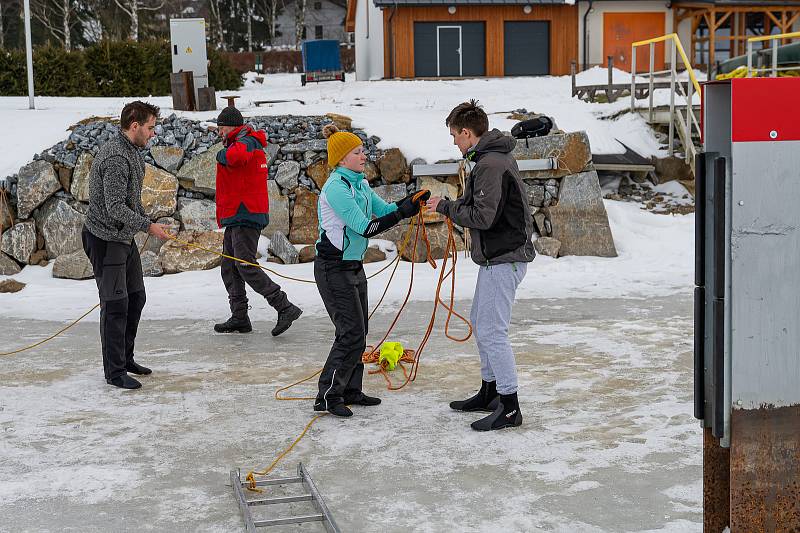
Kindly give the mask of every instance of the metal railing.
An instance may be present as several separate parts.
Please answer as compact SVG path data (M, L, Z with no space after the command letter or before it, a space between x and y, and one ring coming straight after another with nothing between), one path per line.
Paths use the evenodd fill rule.
M787 33L747 38L747 70L746 77L750 77L753 72L752 62L753 56L753 43L757 42L772 41L777 39L794 38L800 38L800 32ZM777 64L778 60L778 47L777 43L772 43L771 72L771 77L777 77L779 70L796 70L797 67L778 68Z
M654 112L653 87L655 76L669 73L670 90L668 147L669 155L673 155L674 149L675 125L678 124L678 132L685 149L685 161L694 169L694 162L696 150L692 139L695 131L700 134L700 124L694 112L692 101L695 93L700 93L700 87L692 67L677 34L673 33L654 38L632 43L631 66L631 112L635 111L636 61L637 48L642 46L649 45L649 68L648 73L650 89L648 110L650 123L654 121ZM668 70L660 71L655 71L655 44L668 41L671 43L670 56L670 65ZM684 91L681 81L677 79L677 58L679 54L689 78ZM675 98L676 94L684 99L686 107L686 113L685 117L676 109Z

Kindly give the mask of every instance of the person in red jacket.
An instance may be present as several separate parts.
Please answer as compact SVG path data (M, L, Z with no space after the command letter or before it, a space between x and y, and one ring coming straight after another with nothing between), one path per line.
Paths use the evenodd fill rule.
M224 229L223 253L256 264L257 245L261 231L269 224L269 204L267 184L268 167L264 150L267 143L265 133L244 124L242 115L236 108L229 106L222 110L217 121L218 131L223 140L224 148L217 153L216 198L216 213L218 225ZM215 331L221 333L239 332L244 334L253 330L248 314L248 300L246 294L245 283L264 298L278 313L277 322L271 333L275 336L284 333L303 311L289 301L284 291L260 268L223 257L220 271L229 297L231 316L227 321L214 326Z

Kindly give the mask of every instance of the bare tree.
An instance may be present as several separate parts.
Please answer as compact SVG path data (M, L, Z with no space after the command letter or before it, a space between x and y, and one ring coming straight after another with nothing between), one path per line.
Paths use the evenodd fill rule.
M1 0L0 3L0 49L4 48L5 47L4 42L4 36L3 15L3 4Z
M304 38L306 8L306 0L295 0L295 13L296 35L295 33L296 41L296 46L299 48Z
M158 11L165 5L163 0L156 6L152 6L146 5L144 1L140 0L124 0L124 4L119 0L115 0L116 5L131 19L131 28L129 38L134 41L139 41L139 11Z
M218 45L221 49L225 50L225 43L222 29L222 25L218 0L209 0L209 6L214 22L215 30L217 34L217 39Z
M35 0L31 2L31 15L35 19L60 42L68 52L71 48L71 37L72 29L81 23L79 3L72 0Z
M253 0L246 0L246 6L247 28L247 34L248 52L252 52L253 48L252 22L254 15L254 11Z

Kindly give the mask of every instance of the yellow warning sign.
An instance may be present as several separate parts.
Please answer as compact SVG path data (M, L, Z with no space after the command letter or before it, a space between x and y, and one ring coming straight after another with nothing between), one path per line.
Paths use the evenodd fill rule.
M189 54L193 53L192 52L192 48L191 47L187 47L186 49L186 53Z

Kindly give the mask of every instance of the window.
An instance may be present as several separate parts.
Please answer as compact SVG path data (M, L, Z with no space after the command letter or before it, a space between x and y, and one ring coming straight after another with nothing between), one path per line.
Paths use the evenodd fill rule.
M318 2L314 2L314 9L317 10L321 10L322 8L322 2L320 1L316 1Z
M324 26L318 25L316 26L315 27L315 39L322 39L323 37L323 27Z

